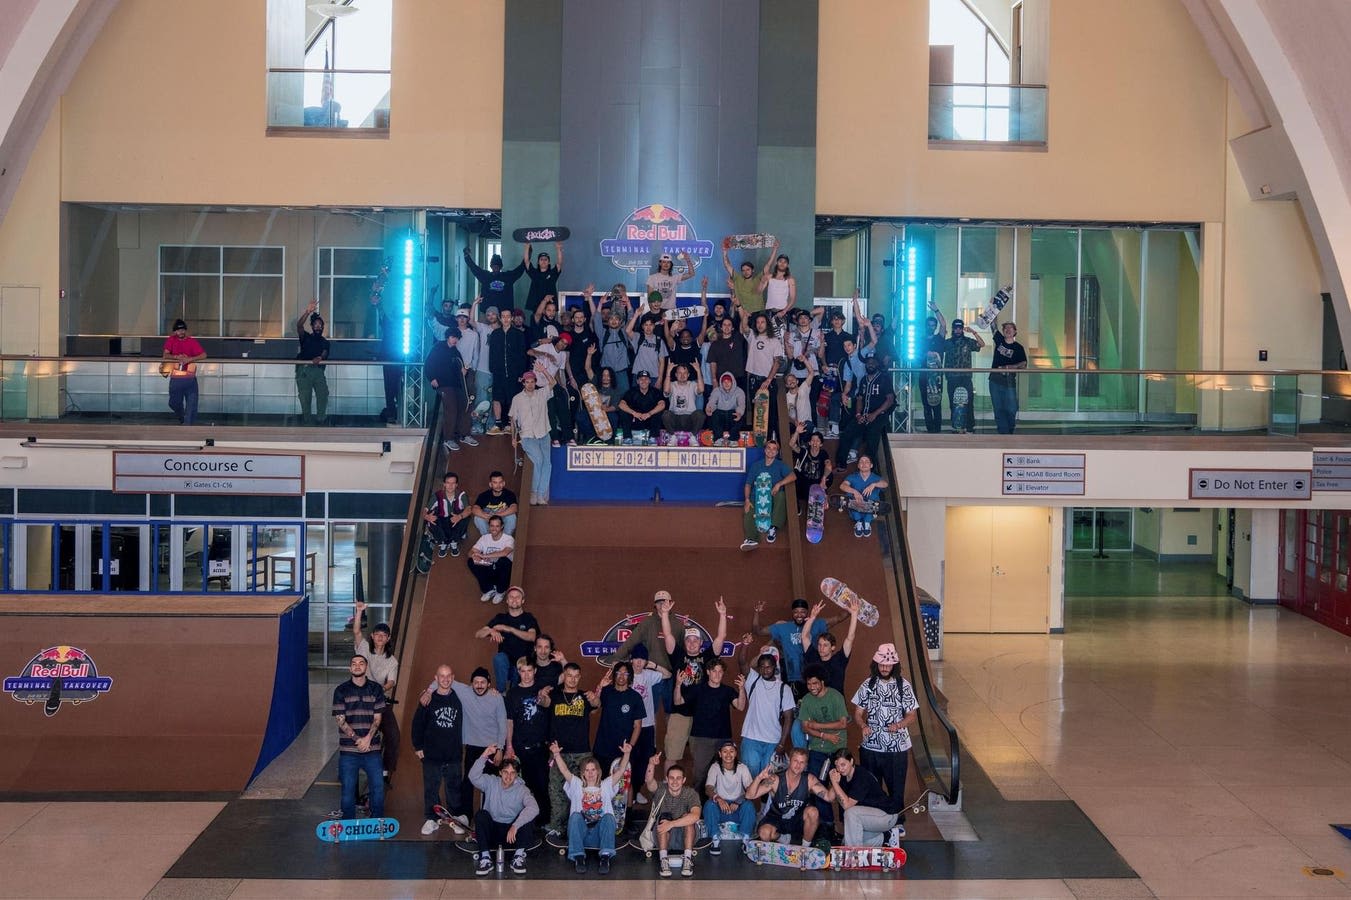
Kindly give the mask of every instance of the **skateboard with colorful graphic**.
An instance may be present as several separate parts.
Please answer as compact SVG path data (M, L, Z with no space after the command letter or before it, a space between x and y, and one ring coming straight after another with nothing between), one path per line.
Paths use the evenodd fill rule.
M768 392L763 393L757 392L753 402L752 423L752 431L754 438L754 442L757 447L763 448L767 442L769 418L769 397Z
M624 766L620 777L617 783L612 805L615 821L616 837L622 835L626 827L629 798L629 793L631 789L632 771L631 766ZM623 761L622 757L612 761L610 775L612 781L620 771L620 766Z
M906 851L898 847L866 846L852 847L840 846L830 848L829 857L831 870L852 871L897 871L904 867L907 859Z
M747 234L737 234L724 237L722 244L724 250L762 249L773 247L775 240L775 235L764 233L751 233Z
M821 581L820 588L822 594L842 609L849 610L851 601L857 601L859 608L858 621L868 627L876 626L880 618L880 613L876 606L860 597L842 581L832 577L827 577Z
M827 499L826 490L819 484L814 484L809 488L806 513L806 537L809 542L815 544L822 540L824 533L825 510Z
M469 829L456 820L450 810L441 805L437 804L432 807L432 811L437 820L439 825L445 826L451 829L453 833L459 836L469 833Z
M830 857L822 849L760 840L744 840L743 849L746 856L757 865L770 865L814 871L827 869L830 865Z
M1000 288L991 299L982 313L972 323L973 327L991 329L996 318L1012 296L1013 287L1011 284Z
M969 413L969 405L970 395L968 389L964 386L955 388L952 394L952 401L951 418L954 431L961 432L966 430L970 427L967 420Z
M927 374L923 377L925 404L930 407L941 407L943 377L941 373ZM941 369L943 364L942 355L935 351L928 351L926 355L926 367L930 369Z
M830 365L823 368L821 374L821 390L818 396L817 405L817 414L827 420L829 416L831 398L839 386L839 375L838 366Z
M597 437L604 441L610 441L613 437L613 430L600 398L598 390L594 384L587 382L580 387L580 396L582 404L585 408Z
M664 310L663 317L666 321L680 321L693 318L700 318L706 316L708 311L706 307L702 305L693 305Z
M537 227L515 229L512 233L512 240L519 244L565 242L570 236L570 229L562 226L539 226Z
M331 843L370 840L387 840L397 835L399 831L399 823L397 819L387 818L363 818L359 819L339 819L322 822L316 828L316 835L320 840Z
M834 495L829 499L831 504L838 512L846 512L850 510L876 516L889 514L891 508L889 501L882 499L860 500L848 494L842 493Z
M772 479L768 472L761 472L756 478L752 494L755 528L762 533L767 532L772 524Z

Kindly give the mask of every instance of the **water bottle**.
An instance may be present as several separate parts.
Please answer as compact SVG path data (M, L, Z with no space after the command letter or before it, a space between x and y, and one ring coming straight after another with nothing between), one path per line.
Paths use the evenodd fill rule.
M502 874L504 870L504 850L500 845L496 852L496 871L498 874Z
M621 445L624 443L624 430L621 428L617 428L615 431L615 438L616 444Z

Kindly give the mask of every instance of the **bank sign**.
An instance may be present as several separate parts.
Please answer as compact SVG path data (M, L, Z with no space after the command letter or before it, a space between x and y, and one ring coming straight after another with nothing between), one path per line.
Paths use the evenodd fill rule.
M658 203L637 208L627 216L617 230L615 238L600 241L600 252L618 268L632 272L651 269L655 265L657 256L666 253L677 259L680 254L688 254L697 266L701 260L711 258L715 249L712 242L698 240L693 224L678 210Z
M113 492L118 493L135 493L300 496L304 490L304 458L300 455L249 453L165 453L130 451L118 451L113 453Z

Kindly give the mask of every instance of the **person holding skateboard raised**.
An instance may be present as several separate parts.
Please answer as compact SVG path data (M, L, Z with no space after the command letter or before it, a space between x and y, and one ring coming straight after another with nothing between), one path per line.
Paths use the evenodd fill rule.
M826 685L843 693L846 669L851 655L857 630L859 607L856 602L850 604L850 624L842 645L833 633L828 631L812 639L813 629L826 604L825 599L817 602L802 625L801 639L804 650L804 666L821 665L826 672Z
M511 270L503 271L503 258L497 253L491 257L489 270L485 270L474 262L469 247L463 249L464 258L469 269L479 283L483 299L492 307L507 310L515 306L513 285L525 273L528 263L529 249L525 252L526 259Z
M530 287L525 307L527 311L533 314L546 296L557 296L557 283L563 269L563 244L555 242L554 246L557 259L555 264L547 252L539 252L535 266L531 265L530 260L532 245L528 242L524 248L523 260L526 274L530 281Z
M770 525L765 534L766 540L772 544L776 539L778 529L786 523L786 495L783 490L796 480L796 474L778 457L779 447L777 440L771 439L765 443L763 459L748 464L743 486L744 498L743 531L745 538L741 545L741 550L752 550L759 546L759 531L756 524L756 515L753 494L762 475L769 479L772 507L770 517Z
M1016 340L1017 326L1013 321L1005 321L992 337L994 351L989 378L989 386L998 434L1011 434L1015 431L1018 409L1017 370L1028 368L1025 348Z
M728 254L728 248L725 240L722 254L724 266L729 275L728 286L741 309L748 315L765 309L763 293L768 282L774 260L773 253L779 247L776 239L770 257L766 261L763 272L756 275L754 263L745 259L736 270L732 267Z

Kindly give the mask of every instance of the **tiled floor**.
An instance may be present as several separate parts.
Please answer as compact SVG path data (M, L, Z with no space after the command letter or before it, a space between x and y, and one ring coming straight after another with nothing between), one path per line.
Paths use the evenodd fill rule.
M1096 879L907 881L902 888L887 881L844 882L775 871L768 875L777 897L1126 897L1351 896L1351 842L1332 830L1329 823L1351 821L1351 640L1283 610L1251 607L1211 593L1215 586L1192 571L1182 586L1165 578L1152 582L1173 595L1146 599L1109 596L1113 571L1075 574L1077 585L1100 578L1092 596L1069 601L1065 636L948 636L941 678L964 743L1007 800L1075 800L1142 878ZM214 803L62 804L0 804L0 897L382 897L575 896L578 883L507 879L402 881L280 881L161 878L221 807ZM723 897L747 895L747 881L602 882L591 876L584 887L590 898ZM327 745L317 739L302 745L260 791L291 792L323 764ZM1122 581L1135 587L1151 581L1138 570Z

